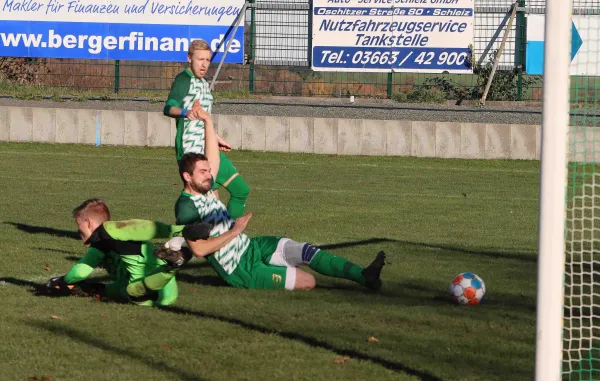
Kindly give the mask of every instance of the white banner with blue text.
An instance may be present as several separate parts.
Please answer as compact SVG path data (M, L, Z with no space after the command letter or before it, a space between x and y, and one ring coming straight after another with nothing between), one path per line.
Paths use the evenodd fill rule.
M474 0L314 0L313 7L312 67L316 71L409 72L442 73L472 73L471 56L473 42Z
M185 62L189 43L195 39L202 39L208 42L214 51L224 37L229 39L233 30L233 24L243 5L243 0L62 0L0 0L0 56L12 57L66 58ZM243 39L243 28L238 28L226 57L226 63L242 63L244 55ZM219 60L226 44L222 44L214 60ZM243 17L240 25L245 25Z

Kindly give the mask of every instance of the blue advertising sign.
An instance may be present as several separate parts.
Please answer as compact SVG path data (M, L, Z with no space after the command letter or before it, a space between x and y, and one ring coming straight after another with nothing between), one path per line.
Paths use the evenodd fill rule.
M186 54L190 41L203 38L215 50L224 37L229 38L233 24L243 5L244 0L190 0L186 2L178 0L129 0L114 2L106 0L0 0L0 56L20 57L100 59L121 60L164 61L182 62L186 60ZM226 57L225 63L243 63L244 54L243 41L243 28L238 28ZM218 61L225 47L223 43L214 59Z

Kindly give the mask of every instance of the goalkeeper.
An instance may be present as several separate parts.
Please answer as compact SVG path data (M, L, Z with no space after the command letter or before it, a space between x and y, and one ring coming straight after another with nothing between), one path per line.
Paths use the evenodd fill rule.
M208 224L171 225L160 222L142 220L110 221L110 212L105 202L99 199L88 199L72 211L81 237L88 249L84 257L77 262L65 276L52 278L47 284L48 292L64 292L69 289L72 294L77 294L86 289L86 280L95 268L103 264L114 281L105 285L92 287L93 290L112 300L128 300L140 305L150 306L155 305L168 305L174 303L178 296L178 291L175 276L176 269L184 262L178 262L170 257L185 258L185 254L175 252L161 247L161 254L169 263L157 258L154 254L155 247L148 241L155 238L170 238L179 236L193 241L209 237L209 228Z
M176 124L177 128L175 144L177 161L186 153L191 152L204 154L205 147L205 127L204 123L197 114L197 109L201 107L211 114L213 99L208 82L204 78L211 60L212 53L209 45L204 40L195 40L190 45L188 52L189 69L186 69L177 75L172 84L170 92L163 111L164 115L177 119ZM213 184L215 190L222 186L229 192L230 196L227 206L228 213L234 218L240 217L244 212L246 201L250 191L248 186L236 168L223 152L220 152L220 167ZM227 142L217 135L218 142L220 151L228 151L232 148Z

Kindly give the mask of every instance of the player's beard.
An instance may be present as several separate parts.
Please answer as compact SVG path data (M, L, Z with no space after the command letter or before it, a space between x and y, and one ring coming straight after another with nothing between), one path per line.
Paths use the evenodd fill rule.
M205 194L209 192L211 188L211 180L207 180L203 182L199 182L191 181L190 185L193 191L201 194Z

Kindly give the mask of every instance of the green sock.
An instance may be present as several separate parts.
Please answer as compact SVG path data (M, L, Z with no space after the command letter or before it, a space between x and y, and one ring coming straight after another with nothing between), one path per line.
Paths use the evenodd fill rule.
M147 288L151 290L155 290L155 291L163 289L168 282L175 276L176 271L172 271L164 272L159 272L144 278L144 283Z
M128 284L127 288L127 292L131 297L138 298L142 297L156 291L163 289L168 282L172 279L175 274L175 271L169 271L167 272L158 272L137 281Z
M230 198L228 202L227 207L228 212L233 219L240 217L244 214L246 200L249 194L250 190L248 186L242 177L238 175L227 185L226 189L230 194Z
M158 238L170 238L176 235L180 235L185 225L172 225L157 221L133 219L132 220L122 221L106 221L103 225L108 234L115 239L123 241L146 241Z
M356 282L362 285L365 285L365 279L362 273L363 268L343 258L333 255L323 250L319 250L312 259L309 264L310 268L321 274L334 277L342 278Z

